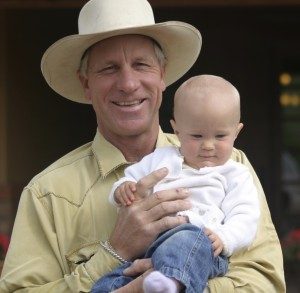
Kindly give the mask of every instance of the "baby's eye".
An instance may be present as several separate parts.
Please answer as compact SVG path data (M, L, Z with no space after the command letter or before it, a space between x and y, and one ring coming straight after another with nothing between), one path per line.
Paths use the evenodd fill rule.
M198 139L202 138L202 135L198 134L192 134L191 136L196 139Z
M226 137L226 134L220 134L216 135L216 137L217 139L221 139Z

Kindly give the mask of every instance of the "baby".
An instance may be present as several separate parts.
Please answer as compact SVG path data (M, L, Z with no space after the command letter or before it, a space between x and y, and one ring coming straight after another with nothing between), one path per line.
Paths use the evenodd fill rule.
M171 122L172 127L180 142L180 147L173 146L158 148L139 162L127 168L124 177L114 184L109 198L111 202L118 206L123 205L129 206L139 199L135 193L137 181L153 171L162 168L168 168L168 175L155 187L153 193L162 190L184 187L190 190L191 209L178 213L186 218L188 223L170 230L160 235L150 247L144 257L151 257L154 271L145 278L143 285L144 293L165 292L179 292L183 289L187 292L201 292L205 289L208 279L226 274L228 266L228 257L237 250L247 247L251 244L255 236L260 213L257 192L250 174L245 166L230 159L233 148L234 142L243 126L240 122L240 100L238 91L232 84L220 77L209 75L199 75L191 78L182 84L176 92L174 100L174 118ZM115 272L107 275L97 282L92 292L105 292L103 285L109 283L109 290L113 290L123 286L131 280L127 277L122 276L122 271L131 264L129 262L119 268Z

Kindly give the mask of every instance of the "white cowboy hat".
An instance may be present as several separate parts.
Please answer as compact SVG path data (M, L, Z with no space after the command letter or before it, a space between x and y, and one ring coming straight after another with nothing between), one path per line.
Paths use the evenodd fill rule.
M84 5L80 12L78 20L79 34L68 36L59 40L49 47L44 54L41 61L41 68L43 76L51 88L64 97L77 102L84 103L90 103L85 99L83 90L77 75L81 59L86 49L101 40L114 36L129 34L138 34L148 36L156 40L161 47L167 59L165 83L169 85L177 80L185 73L186 73L195 62L200 52L202 41L200 33L195 27L186 23L177 21L171 21L160 23L155 23L152 9L149 3L145 0L91 0Z

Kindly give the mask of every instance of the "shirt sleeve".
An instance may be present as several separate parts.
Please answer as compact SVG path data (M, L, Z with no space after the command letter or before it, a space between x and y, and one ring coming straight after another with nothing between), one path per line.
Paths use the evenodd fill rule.
M10 248L6 257L5 262L0 281L0 292L75 292L89 292L94 283L98 278L119 265L119 262L111 256L96 242L90 252L90 258L82 262L75 265L72 270L66 261L66 256L61 254L58 244L54 218L51 215L52 210L45 203L41 197L36 195L34 191L26 187L21 196L17 215L10 244Z
M242 165L233 162L232 167L228 168L227 181L228 189L227 187L225 199L223 200L221 209L225 214L224 223L217 224L214 230L222 240L224 244L223 254L230 256L233 252L250 245L254 239L257 231L257 225L260 214L260 208L258 198L257 191L250 173L246 167Z
M257 233L254 241L248 249L233 254L229 260L229 272L223 277L219 277L209 280L209 288L211 293L226 292L277 292L285 292L285 286L283 266L283 261L281 248L277 234L273 224L265 196L260 183L251 165L243 152L237 150L234 155L234 159L246 165L249 169L253 177L258 193L260 203L261 215L259 220Z

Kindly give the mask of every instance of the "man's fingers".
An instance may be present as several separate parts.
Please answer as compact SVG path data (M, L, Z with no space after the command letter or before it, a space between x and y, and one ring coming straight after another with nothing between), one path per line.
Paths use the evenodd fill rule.
M159 191L148 197L139 199L139 194L138 192L134 194L137 199L132 205L126 207L122 206L119 210L118 214L117 223L113 232L110 238L110 242L117 252L119 254L126 259L133 259L143 254L147 248L161 232L168 230L186 222L185 217L176 217L175 215L177 212L191 208L191 204L188 199L189 193L188 189L179 188L169 190ZM146 182L145 181L140 182L140 187L147 187L151 186L151 179ZM159 179L163 178L167 173L163 174L167 169L162 169ZM152 184L158 180L152 180ZM123 232L127 230L127 234Z
M162 168L152 172L148 175L139 180L136 185L136 190L137 194L141 197L145 197L149 195L153 189L154 186L165 177L168 173L168 169L166 168Z
M176 227L182 224L183 224L187 223L187 219L185 217L179 216L167 216L157 221L152 223L151 229L155 230L153 231L157 231L160 233L164 232L165 231Z
M189 190L185 188L177 188L179 189L162 190L164 191L155 192L152 196L148 197L144 200L142 204L145 211L149 211L153 208L156 208L155 213L160 212L158 213L156 218L159 218L159 216L167 215L168 211L170 213L185 210L191 208L191 205L184 204L184 206L176 208L175 209L169 206L169 202L175 201L177 200L181 200L181 202L188 197L189 193ZM166 213L160 213L166 209Z
M132 281L126 285L116 290L111 292L112 293L139 293L143 292L143 288L142 290L143 285L144 277L154 270L150 269L141 275L137 277Z
M155 221L171 215L174 216L177 212L190 209L191 208L191 204L189 200L185 199L181 199L177 200L162 202L153 207L152 209L148 210L148 215L150 220Z
M148 270L152 268L152 263L150 258L146 258L148 259L137 259L133 262L131 266L127 268L123 271L123 274L127 276L131 276L133 277L137 275L141 274Z

